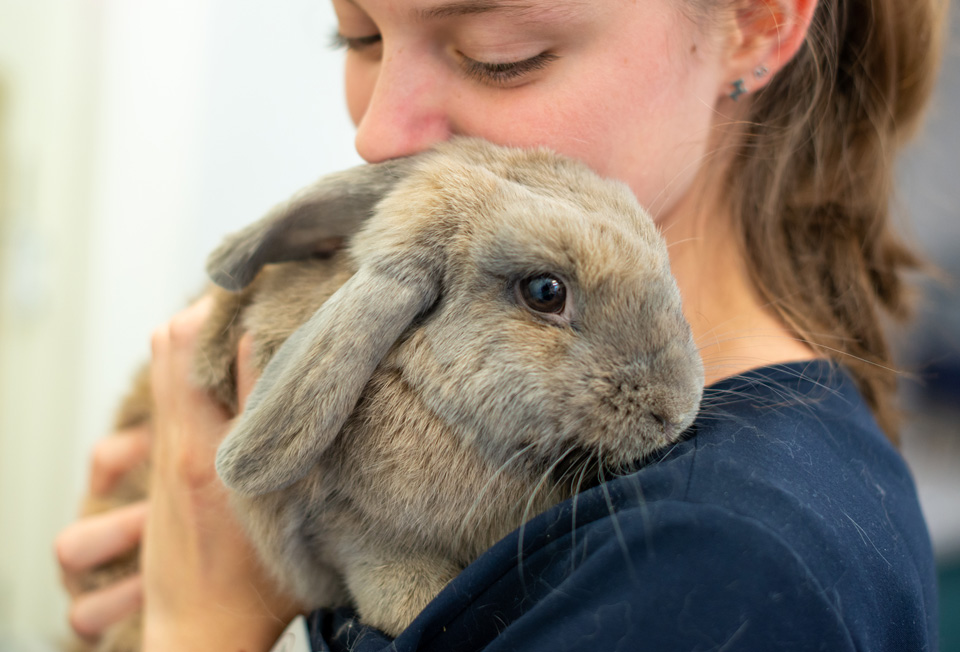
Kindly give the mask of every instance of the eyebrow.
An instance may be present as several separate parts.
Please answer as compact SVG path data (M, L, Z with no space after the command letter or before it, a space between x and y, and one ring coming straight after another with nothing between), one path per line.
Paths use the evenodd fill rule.
M535 8L534 4L512 0L454 0L454 1L415 11L418 19L428 21L460 16L481 14L496 11L506 11L512 13L518 13L528 11Z

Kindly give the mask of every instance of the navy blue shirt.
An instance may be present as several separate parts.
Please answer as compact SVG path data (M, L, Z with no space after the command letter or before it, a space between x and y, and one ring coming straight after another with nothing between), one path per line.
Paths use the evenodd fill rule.
M672 651L743 650L916 651L937 649L935 572L931 546L912 480L904 461L878 428L851 379L840 368L823 361L766 367L710 386L691 436L629 475L608 480L547 511L494 546L460 574L394 642L357 621L349 610L313 612L308 622L314 650L371 652L380 650L449 652L473 650L534 652L640 650Z

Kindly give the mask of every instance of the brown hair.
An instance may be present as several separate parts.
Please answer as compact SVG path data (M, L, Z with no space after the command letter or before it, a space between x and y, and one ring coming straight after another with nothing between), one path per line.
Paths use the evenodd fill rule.
M893 398L897 380L880 319L882 310L902 319L909 312L902 272L919 266L919 258L894 234L889 213L895 155L905 140L915 132L935 81L944 13L937 0L820 0L805 44L795 58L763 89L750 98L749 114L728 177L728 192L749 271L759 293L798 336L850 369L879 422L890 438L897 441L898 417Z

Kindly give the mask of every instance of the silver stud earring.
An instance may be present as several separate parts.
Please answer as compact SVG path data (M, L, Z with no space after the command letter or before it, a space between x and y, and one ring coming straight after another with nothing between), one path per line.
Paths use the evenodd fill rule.
M732 100L737 101L741 95L745 94L748 92L744 85L744 81L742 78L730 83L735 89L728 95Z
M767 67L761 64L761 65L757 67L754 71L754 76L758 79L762 79L769 71Z

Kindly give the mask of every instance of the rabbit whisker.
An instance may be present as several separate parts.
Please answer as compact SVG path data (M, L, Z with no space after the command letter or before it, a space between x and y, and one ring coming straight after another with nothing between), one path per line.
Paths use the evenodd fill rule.
M580 494L588 472L593 468L591 464L593 454L590 459L589 457L581 467L574 487L574 493L572 502L571 517L571 572L576 568L576 521ZM599 458L596 463L599 465Z
M632 561L627 543L622 531L616 509L615 509L603 471L602 465L600 471L601 480L600 487L603 493L611 519L612 525L623 553L626 566L634 583L639 583L635 568Z
M541 474L540 479L535 486L527 499L526 504L521 520L521 525L519 529L517 558L518 562L518 571L524 591L526 591L525 579L523 575L523 544L525 531L528 520L536 498L539 493L553 477L556 469L570 454L582 449L575 445L571 445L566 451L545 470Z
M460 528L457 534L458 538L464 537L467 533L466 529L473 519L476 511L484 501L487 493L499 477L514 464L522 456L535 446L533 442L520 448L497 468L495 472L490 476L478 493L472 505L462 519ZM499 491L503 491L502 485Z

